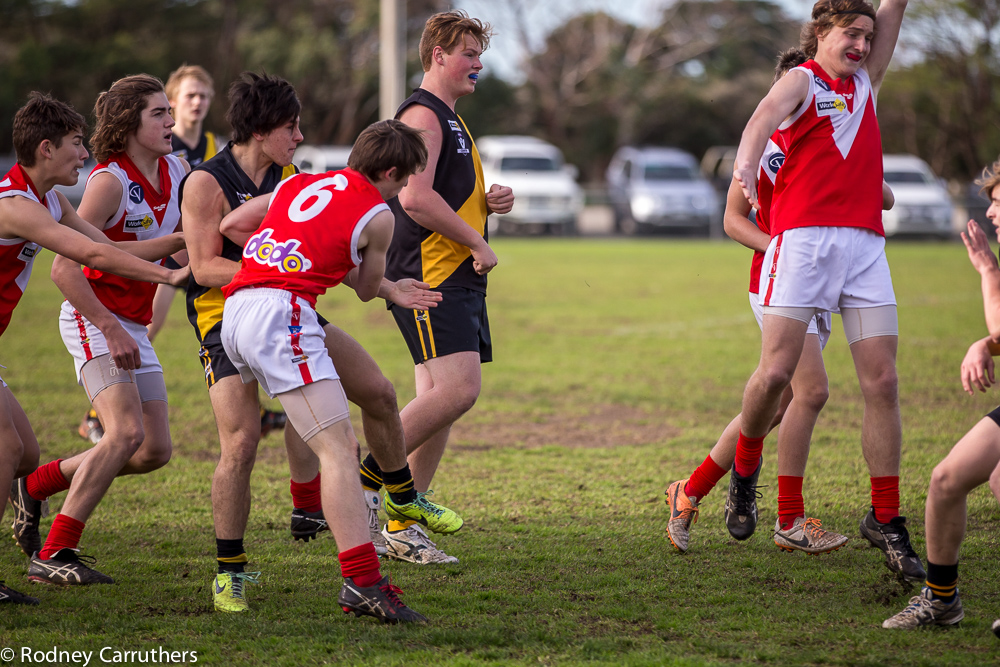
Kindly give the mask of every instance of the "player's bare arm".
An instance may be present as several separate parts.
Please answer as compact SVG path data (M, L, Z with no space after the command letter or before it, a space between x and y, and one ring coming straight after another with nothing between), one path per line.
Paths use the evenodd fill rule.
M438 118L432 110L419 105L414 105L405 110L400 119L403 123L421 130L428 154L427 166L422 172L410 176L408 184L399 194L400 203L413 220L424 227L469 248L472 252L475 270L481 274L488 273L497 263L497 257L483 237L462 220L433 188L434 175L442 144L441 129Z
M993 341L1000 344L1000 268L996 257L992 251L985 233L975 221L970 220L967 225L967 230L960 235L967 249L970 262L981 276L982 290L987 329Z
M185 181L181 212L186 232L185 236L192 274L198 283L206 287L221 287L228 284L239 269L239 263L220 256L223 248L223 236L219 226L230 208L221 187L212 175L202 171L195 171Z
M235 210L229 212L222 220L219 226L219 231L225 236L241 247L245 245L247 241L261 225L267 212L273 192L268 194L256 197L240 206Z
M895 204L894 194L887 182L883 180L882 189L883 204L882 205L883 210L891 210Z
M871 49L863 67L868 73L874 90L877 95L888 68L895 49L908 0L882 0L876 12L875 34L871 43Z
M382 211L375 216L365 227L359 236L358 243L358 251L363 261L358 267L353 287L360 299L365 302L369 301L378 295L384 275L386 260L386 253L390 244L394 228L394 219L392 213L388 211Z
M760 103L748 123L743 133L737 153L733 174L733 178L739 183L746 198L755 209L759 207L757 199L757 174L761 157L769 139L777 129L783 120L796 111L804 101L809 89L809 79L807 73L797 70L792 70L774 85Z
M734 240L748 248L760 252L766 252L770 239L770 235L765 233L748 218L752 209L739 183L735 179L730 183L724 215L724 228L727 235Z

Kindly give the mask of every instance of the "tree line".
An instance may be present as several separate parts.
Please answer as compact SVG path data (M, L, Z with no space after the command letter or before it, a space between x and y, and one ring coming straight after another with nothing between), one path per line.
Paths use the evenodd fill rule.
M122 75L144 71L164 78L183 62L202 65L215 77L217 97L205 126L225 132L225 89L241 70L264 70L284 76L295 85L303 104L302 125L308 144L349 144L378 114L378 0L0 0L0 152L9 151L12 116L32 89L48 91L89 115L97 94ZM476 137L486 134L532 134L558 145L586 180L599 181L614 149L625 144L676 145L699 156L712 145L735 145L750 114L769 87L777 51L797 44L801 23L767 0L680 0L666 5L654 25L636 26L600 12L574 16L555 29L523 60L519 84L484 75L475 94L460 101L458 109ZM1000 71L1000 0L911 0L896 60L879 97L879 110L885 152L910 152L925 158L940 176L969 181L1000 152L1000 107L995 82ZM416 48L425 18L450 6L445 0L409 0L407 4L408 68L411 83L419 82L420 68ZM496 28L525 32L524 24Z

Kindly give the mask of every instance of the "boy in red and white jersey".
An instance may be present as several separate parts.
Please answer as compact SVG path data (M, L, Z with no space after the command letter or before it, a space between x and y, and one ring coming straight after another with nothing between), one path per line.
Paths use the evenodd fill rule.
M875 112L877 94L893 54L907 0L883 0L877 12L867 0L820 0L813 6L812 21L804 26L801 41L806 53L815 53L814 59L790 71L765 97L746 126L733 173L750 203L758 207L757 167L769 137L778 129L787 156L776 180L770 218L772 237L763 264L769 271L761 280L763 315L762 360L746 387L730 496L748 493L759 467L763 442L801 353L808 324L818 310L841 312L865 403L861 440L871 479L871 510L859 525L863 537L885 553L888 567L907 580L922 581L925 572L909 541L904 517L899 516L899 473L901 430L895 362L898 336L895 299L881 231L881 140Z
M85 522L117 475L142 474L158 469L169 461L172 449L167 418L166 390L160 365L147 336L156 284L126 279L84 267L70 258L56 257L51 276L66 297L59 320L64 343L74 360L77 377L102 419L106 434L93 448L68 459L49 462L27 477L19 490L19 500L27 507L65 489L70 491L42 547L36 523L25 522L15 536L24 551L33 553L29 579L45 583L67 584L112 583L112 578L85 566L75 555ZM79 213L110 240L126 244L145 259L158 260L183 248L183 238L179 231L178 185L188 170L186 162L170 155L173 122L161 81L147 74L124 77L99 96L95 108L97 124L92 141L99 164L89 178Z
M85 119L68 105L39 93L32 93L27 104L14 117L13 141L18 162L0 181L0 335L5 330L27 284L33 261L43 246L95 269L114 272L134 279L181 284L187 279L187 271L171 271L133 256L115 247L110 240L78 216L63 194L52 189L54 185L74 185L88 153L83 144ZM39 455L38 444L26 415L6 384L0 378L0 488L12 488L11 502L15 515L15 531L27 521L37 523L41 503L23 504L20 498L21 478L36 469ZM0 603L38 603L33 599L0 585Z
M244 204L223 219L220 230L243 249L241 268L223 291L226 301L222 324L222 343L245 383L256 381L270 396L279 398L292 426L319 458L323 471L321 486L323 511L336 542L344 581L337 601L346 612L373 616L389 623L427 620L398 600L397 591L382 574L371 536L357 468L356 440L350 423L347 399L324 343L325 334L314 309L316 296L347 280L364 302L376 297L383 279L386 254L395 222L385 200L396 196L412 174L424 168L428 156L419 132L397 121L382 121L367 128L357 139L346 170L314 175L298 174L285 180L271 193Z

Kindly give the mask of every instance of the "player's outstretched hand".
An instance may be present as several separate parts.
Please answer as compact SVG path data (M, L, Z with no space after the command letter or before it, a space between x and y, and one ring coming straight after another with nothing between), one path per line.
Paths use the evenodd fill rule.
M970 346L961 365L961 379L964 390L970 395L974 395L976 389L983 393L996 382L993 357L985 340L980 340Z
M498 264L498 258L490 246L484 240L481 245L472 249L473 267L477 274L484 275L490 272Z
M757 175L756 168L749 165L742 166L738 163L734 165L733 177L739 184L747 200L753 208L758 209L760 208L757 196Z
M510 187L493 184L486 196L488 209L491 213L504 214L511 211L514 201L514 194Z
M987 236L980 226L972 219L967 224L967 231L960 234L967 249L970 261L975 269L982 274L983 272L998 268L998 260L991 250Z
M431 291L429 284L405 277L394 283L390 291L388 299L402 308L410 310L425 310L435 307L442 299L441 292Z
M168 284L169 284L175 287L184 287L188 284L191 273L190 265L188 265L171 271L171 275Z

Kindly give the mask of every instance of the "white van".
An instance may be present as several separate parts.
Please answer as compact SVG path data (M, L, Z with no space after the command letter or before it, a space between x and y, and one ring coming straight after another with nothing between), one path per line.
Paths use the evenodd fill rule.
M511 187L516 198L512 211L503 215L491 215L489 219L490 232L510 233L545 232L564 234L575 233L576 223L583 205L583 192L575 180L578 174L574 166L564 164L563 157L558 148L537 138L526 136L484 136L475 141L482 160L486 189L495 183Z
M944 183L934 175L927 163L914 155L884 155L883 160L884 178L893 192L895 203L892 209L882 213L883 226L886 236L911 234L916 235L929 235L947 239L952 236L952 203Z

